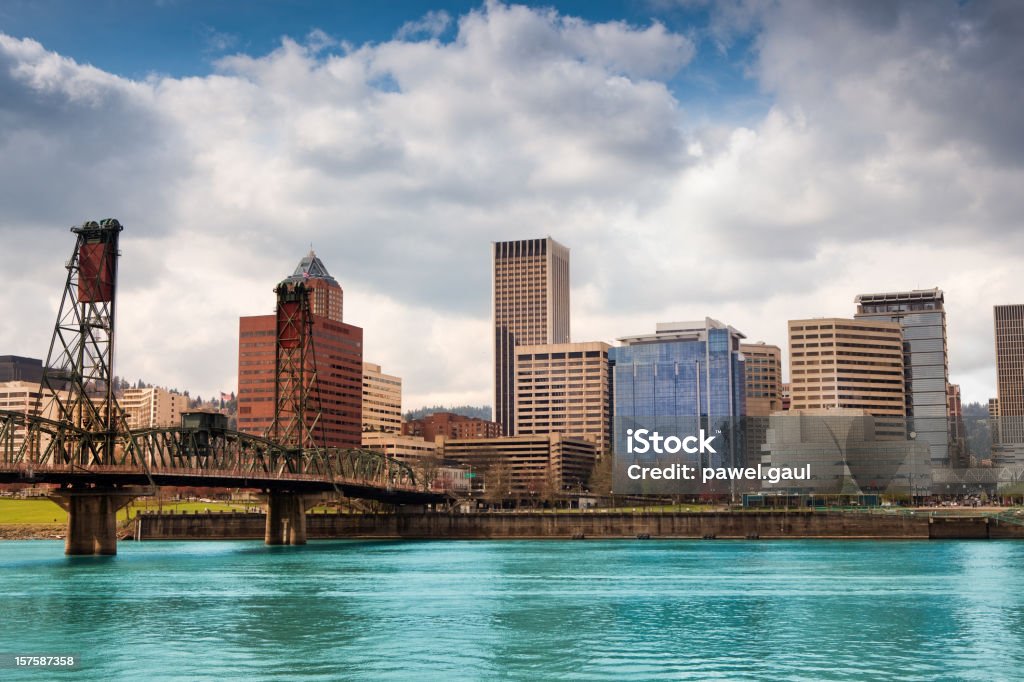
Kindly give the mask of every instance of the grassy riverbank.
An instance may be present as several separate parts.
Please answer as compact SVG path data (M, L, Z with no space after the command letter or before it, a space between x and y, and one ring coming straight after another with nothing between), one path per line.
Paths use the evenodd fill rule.
M67 514L62 508L52 501L40 498L30 499L0 498L0 526L34 525L41 524L46 526L57 524L62 526L67 523ZM118 514L119 522L133 517L140 512L162 510L166 512L189 513L209 511L213 512L226 511L246 511L246 506L242 504L207 502L164 502L160 505L154 500L143 498L122 509Z

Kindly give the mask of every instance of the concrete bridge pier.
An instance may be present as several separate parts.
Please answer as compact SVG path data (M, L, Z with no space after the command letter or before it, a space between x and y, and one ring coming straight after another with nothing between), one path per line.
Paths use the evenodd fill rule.
M50 498L68 512L68 523L65 546L65 555L117 555L117 512L139 496L140 492L127 490L63 489L53 493Z
M303 495L294 493L273 491L267 495L267 506L265 540L266 545L304 545L307 541L305 502Z

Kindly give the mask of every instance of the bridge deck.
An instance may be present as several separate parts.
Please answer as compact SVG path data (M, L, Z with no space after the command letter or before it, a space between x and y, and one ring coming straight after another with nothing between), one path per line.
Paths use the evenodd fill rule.
M446 499L443 494L403 485L384 487L377 480L344 479L338 478L333 481L313 474L269 473L256 471L218 470L203 468L150 468L150 477L137 467L103 466L78 467L74 465L38 467L23 465L0 464L0 483L35 483L69 485L94 485L103 487L156 485L161 486L179 486L245 488L298 493L316 493L341 491L346 497L369 499L395 504L420 504L439 503Z

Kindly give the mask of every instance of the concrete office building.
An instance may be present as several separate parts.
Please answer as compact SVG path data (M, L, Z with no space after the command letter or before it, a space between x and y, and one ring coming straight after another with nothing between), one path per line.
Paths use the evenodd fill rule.
M559 433L572 438L583 438L594 443L599 453L605 452L611 445L611 378L608 358L610 345L600 342L530 345L516 348L515 374L516 378L515 404L516 408L515 433L519 435Z
M515 430L515 350L517 346L562 343L570 341L569 303L570 297L569 250L550 238L499 242L492 244L493 329L495 421L501 423L504 435L512 435Z
M998 397L997 399L999 442L1005 444L1024 444L1024 304L994 306L994 322Z
M453 439L482 438L493 438L501 436L501 426L496 422L457 414L449 412L437 412L417 419L404 422L402 426L403 435L418 436L432 442L438 435Z
M937 288L932 289L857 295L855 300L857 307L856 318L862 320L890 321L901 324L903 335L905 395L905 415L909 420L908 429L916 434L916 438L929 444L933 466L950 466L950 431L947 394L948 374L948 353L943 292Z
M12 380L0 382L0 410L20 413L31 416L41 416L48 419L59 419L59 411L53 394L50 390L42 391L39 381ZM12 440L13 448L19 448L24 441L24 432L17 428ZM62 400L68 400L68 393L61 390L58 394Z
M421 437L413 436L408 436L390 432L373 432L369 431L362 434L362 448L373 450L407 463L414 463L426 457L436 458L439 454L438 444L433 440L427 440Z
M783 409L781 382L781 349L777 346L760 342L740 344L740 349L744 359L746 416L743 421L744 427L743 435L746 443L747 461L758 461L766 439L769 416Z
M906 407L903 362L904 357L901 327L896 322L834 318L792 320L788 322L790 369L791 410L811 410L829 408L860 409L873 416L894 418L890 422L900 423L904 420Z
M766 417L777 411L784 409L782 405L782 388L781 349L777 346L760 342L740 344L740 350L744 358L746 415L753 417Z
M433 440L426 440L420 437L378 431L362 433L363 449L373 450L410 466L414 471L418 481L424 482L430 490L464 494L469 492L472 480L467 474L471 473L469 468L451 460L444 459L440 444Z
M313 433L320 445L328 447L359 448L361 444L362 422L362 386L363 382L362 329L342 322L342 290L336 280L330 276L321 260L311 251L299 264L294 273L283 281L290 283L303 283L312 290L313 336L319 399L322 415ZM263 436L272 425L275 411L276 356L276 315L240 317L239 328L238 430L243 432Z
M439 437L437 441L445 458L471 468L473 472L482 478L484 486L498 486L497 497L537 497L550 492L574 492L585 489L596 462L596 445L588 440L564 437L560 434L543 434L481 439L466 439L456 440Z
M380 365L364 362L362 381L362 432L375 432L402 433L402 381L400 377L383 373Z
M188 411L189 398L183 394L158 387L126 389L118 401L124 412L128 428L134 430L139 429L176 426L180 424L181 413Z

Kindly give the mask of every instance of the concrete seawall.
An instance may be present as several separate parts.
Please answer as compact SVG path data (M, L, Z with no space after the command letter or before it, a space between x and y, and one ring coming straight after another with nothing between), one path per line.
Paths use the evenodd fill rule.
M824 538L969 539L1024 538L1024 527L977 515L951 515L810 511L727 511L719 512L629 513L574 513L454 514L424 513L402 514L311 514L307 516L307 534L310 539L373 538L444 539L575 538L698 538L737 539ZM137 540L208 539L263 539L266 517L262 514L234 513L140 515L133 531Z

